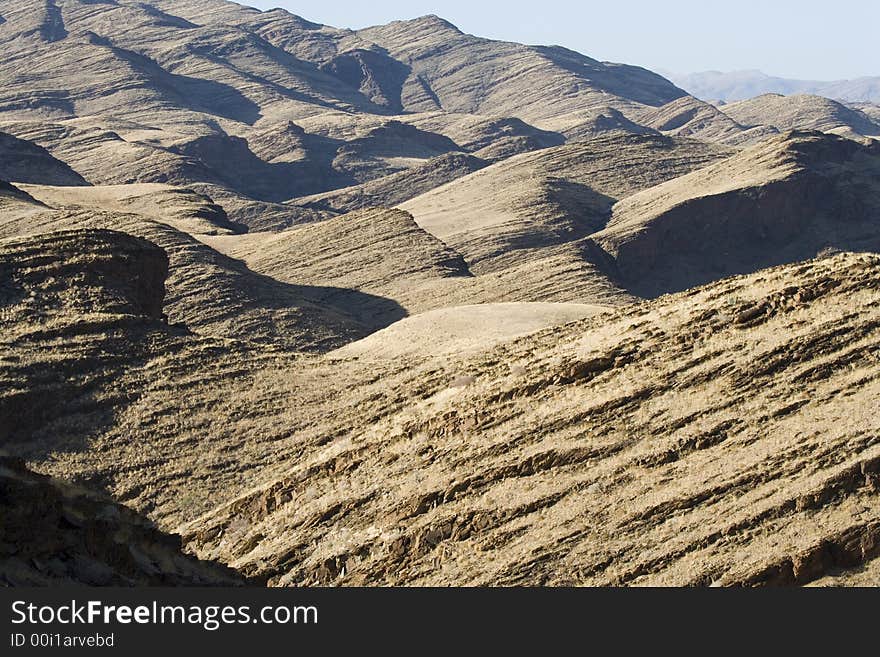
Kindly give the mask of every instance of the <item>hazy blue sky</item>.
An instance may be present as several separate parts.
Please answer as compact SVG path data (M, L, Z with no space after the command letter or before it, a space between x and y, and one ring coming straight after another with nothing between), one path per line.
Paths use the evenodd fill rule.
M463 31L485 37L535 44L566 46L598 59L636 64L681 73L709 70L760 69L775 75L821 80L880 75L880 50L877 45L880 28L880 0L740 0L724 4L698 0L572 2L559 0L502 1L490 0L365 0L358 2L328 0L239 0L244 4L264 9L282 7L313 21L339 27L361 27L434 13L456 24Z

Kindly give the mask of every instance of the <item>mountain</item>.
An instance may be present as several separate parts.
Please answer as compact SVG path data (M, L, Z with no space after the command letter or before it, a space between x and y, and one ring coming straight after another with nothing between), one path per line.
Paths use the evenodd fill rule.
M607 227L592 237L614 258L618 272L629 288L647 296L686 289L714 280L787 262L809 259L826 249L875 252L880 250L880 201L880 144L863 145L841 137L807 132L794 132L768 140L724 160L626 198L615 205Z
M880 77L865 77L856 79L825 82L781 78L767 75L760 71L749 70L723 73L716 71L710 71L685 75L665 74L675 84L701 99L727 102L743 100L769 93L785 95L808 94L824 96L843 102L880 102Z
M591 276L592 284L583 278L586 271L607 266L585 238L605 225L615 202L631 194L697 169L730 153L726 149L697 142L660 136L621 134L515 156L421 195L401 205L421 226L460 252L475 274L498 276L515 272L526 296L504 296L503 301L560 301L584 303L608 302L621 294L604 276ZM536 266L527 273L524 264L532 262ZM598 288L585 295L598 282L606 289ZM533 296L540 289L540 297Z
M135 255L114 265L110 259L82 289L54 274L60 309L70 304L88 311L96 330L66 312L39 333L27 329L33 310L14 315L21 375L35 376L50 352L38 348L69 325L77 339L61 342L82 352L56 352L82 382L61 377L50 399L76 410L80 422L68 428L65 441L81 431L86 443L61 442L58 432L42 431L43 442L28 449L53 449L55 472L100 474L117 499L127 500L178 529L203 558L217 559L274 584L803 584L877 557L875 414L866 411L877 401L872 352L877 347L876 282L880 261L871 255L844 254L710 284L706 288L601 313L567 326L488 346L484 351L435 351L427 334L421 348L386 360L373 348L364 355L340 353L329 358L285 359L165 326L156 319L157 281L139 283L130 273L162 270L161 250L116 233L70 233L55 237L56 249L96 255L105 243ZM4 244L4 255L26 247L27 241ZM347 527L346 541L339 543L338 526ZM200 456L190 457L187 449L199 445ZM87 397L76 396L89 380Z
M880 125L871 120L869 116L860 111L823 97L800 94L792 96L769 94L724 106L724 113L745 126L769 126L781 131L797 129L809 129L830 132L843 131L849 136L880 136Z
M642 124L666 135L686 137L736 146L748 144L776 133L778 129L771 124L751 125L746 126L738 123L726 113L693 97L686 96L661 107L647 110L639 119Z
M563 140L522 121L563 125L580 123L582 111L600 105L623 110L664 103L685 94L663 78L639 68L602 63L563 49L529 47L469 37L439 18L429 17L356 32L315 25L282 11L262 12L219 0L164 2L52 0L39 7L23 0L11 0L5 5L0 41L8 53L0 67L0 78L10 83L0 95L0 125L12 135L36 143L62 159L92 184L165 183L189 186L224 202L233 220L271 228L253 216L271 211L285 226L312 215L271 204L361 183L419 164L435 156L463 149L470 153L490 147L493 158ZM468 116L488 116L497 136L459 145L445 135L446 123L429 120L439 109L452 120L451 133ZM502 66L518 73L497 88L481 83ZM27 61L27 84L18 83L18 69ZM332 134L341 121L351 128L344 137ZM432 132L421 130L415 124L430 121ZM523 90L533 93L532 102L524 102ZM280 160L271 148L284 152Z
M530 46L470 36L436 15L353 31L317 24L279 9L263 12L223 0L3 0L0 15L0 387L0 506L13 531L0 544L0 584L545 585L878 584L877 358L880 341L880 160L877 106L805 94L767 95L712 106L646 69L596 60L560 47Z

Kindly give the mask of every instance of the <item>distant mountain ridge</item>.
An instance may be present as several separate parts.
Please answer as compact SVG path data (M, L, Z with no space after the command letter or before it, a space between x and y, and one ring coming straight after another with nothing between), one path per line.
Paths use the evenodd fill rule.
M863 77L850 80L824 81L790 79L768 75L758 70L743 70L730 72L706 71L684 75L666 74L667 78L689 93L703 100L729 102L743 100L769 93L776 93L785 95L798 94L811 94L824 96L838 101L858 103L880 103L880 76Z

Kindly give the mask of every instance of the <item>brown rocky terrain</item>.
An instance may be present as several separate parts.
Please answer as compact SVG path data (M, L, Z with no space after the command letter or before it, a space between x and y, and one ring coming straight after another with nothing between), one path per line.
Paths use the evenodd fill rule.
M875 256L842 255L729 280L641 306L610 312L460 358L435 357L428 338L422 354L406 362L367 361L372 375L361 393L355 384L362 357L341 356L334 368L345 370L351 399L371 400L349 408L378 415L370 425L353 416L344 430L325 428L337 437L286 471L183 528L184 534L206 556L221 557L246 572L271 576L276 584L356 584L741 585L806 583L865 562L880 554L877 529L877 317L880 262Z
M4 0L0 15L0 405L0 583L363 585L879 585L880 525L877 406L880 347L880 156L875 108L808 96L764 96L728 105L708 105L644 68L598 61L560 47L527 46L470 36L436 15L356 31L319 25L279 9L263 12L222 0Z
M0 133L0 180L19 182L69 186L86 185L86 181L66 164L53 157L44 149L32 143L4 133Z
M874 103L852 103L851 106L868 116L876 123L880 124L880 104Z
M606 228L592 237L615 258L618 273L630 289L649 296L683 289L734 274L749 272L763 267L810 258L824 249L876 251L880 248L876 227L880 218L880 148L827 134L794 132L765 141L730 158L632 196L618 203Z
M370 207L393 207L428 191L487 166L487 162L471 155L460 153L452 153L427 160L425 164L358 185L311 196L301 197L295 200L296 205L333 213L343 213Z
M219 565L200 561L183 554L180 537L162 533L148 521L108 498L31 471L19 460L0 456L0 502L4 523L3 541L0 545L0 586L35 586L83 584L94 586L239 586L246 583L236 572Z
M722 109L725 114L744 126L769 126L781 131L796 129L811 129L825 131L846 131L848 135L863 136L871 136L880 134L880 127L861 111L823 97L804 94L789 96L784 96L777 94L767 94L752 99L724 105Z
M474 271L491 271L508 266L514 254L517 264L528 258L543 257L549 247L573 243L604 226L615 201L703 166L733 152L724 148L703 143L654 135L617 134L516 156L423 194L399 206L411 213L419 225L462 253Z

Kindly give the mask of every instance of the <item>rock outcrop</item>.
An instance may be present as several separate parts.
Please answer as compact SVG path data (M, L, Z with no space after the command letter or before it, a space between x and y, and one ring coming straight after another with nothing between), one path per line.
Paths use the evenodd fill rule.
M6 312L32 321L41 316L65 316L72 320L78 315L98 314L143 316L152 319L163 318L164 285L168 272L168 259L164 251L153 244L124 233L105 231L62 231L42 235L38 238L0 241L0 269L3 273L3 296L0 300Z

